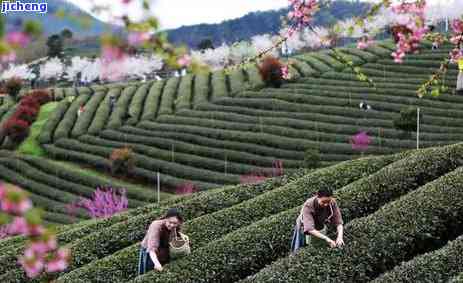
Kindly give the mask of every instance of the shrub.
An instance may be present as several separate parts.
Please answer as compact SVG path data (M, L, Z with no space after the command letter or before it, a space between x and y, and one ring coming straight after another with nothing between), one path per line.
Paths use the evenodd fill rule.
M463 283L463 272L460 273L460 274L452 278L449 283Z
M17 77L13 77L6 81L5 85L5 89L10 96L14 99L16 100L19 93L23 85L23 83L21 79Z
M32 124L35 120L38 113L39 108L30 107L26 105L20 104L15 113L13 116L14 117L19 120L22 120L28 123L28 124Z
M406 107L408 108L403 108L400 112L400 117L398 117L393 121L395 129L401 130L405 132L412 132L417 131L417 108L413 107ZM422 122L422 113L420 113L420 122Z
M28 135L29 131L29 123L26 121L12 117L3 125L3 134L8 137L10 141L11 141L13 146L19 145Z
M41 130L38 140L40 144L47 144L52 142L53 133L57 127L58 125L65 115L71 103L66 100L61 100L56 108L51 114L48 118Z
M129 147L125 147L123 148L113 150L110 156L111 168L111 172L114 176L115 175L119 174L126 175L130 174L134 167L134 159L132 149L128 148Z
M456 275L460 272L463 272L463 266L461 263L461 256L463 253L463 236L460 237L444 246L443 248L418 256L407 262L405 262L371 282L372 283L384 283L388 282L392 283L405 282L448 282L451 277Z
M304 167L307 168L316 168L320 166L321 156L319 147L308 148L304 153Z
M276 58L271 56L268 56L263 59L262 63L258 66L260 75L267 86L270 86L278 88L282 85L283 81L282 63Z
M193 183L189 182L182 184L178 186L177 187L175 191L176 194L179 195L191 194L197 191Z
M45 104L51 101L51 97L49 91L44 89L40 89L38 90L34 90L28 93L23 99L33 99L39 103L41 105Z

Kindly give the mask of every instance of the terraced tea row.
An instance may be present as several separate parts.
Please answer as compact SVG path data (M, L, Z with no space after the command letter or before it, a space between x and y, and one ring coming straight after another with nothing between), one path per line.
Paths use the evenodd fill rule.
M7 151L0 151L0 178L25 190L29 193L31 199L35 205L46 210L45 220L54 223L71 223L80 220L89 218L88 214L82 210L78 210L76 217L69 216L67 205L77 201L82 197L91 198L93 193L97 187L104 186L123 188L127 190L128 203L131 208L145 205L153 201L155 197L153 193L135 186L101 177L91 176L87 174L82 174L83 170L77 170L71 167L41 158L17 154Z
M462 212L460 201L450 203L452 198L458 200L463 191L461 176L463 153L463 144L434 148L383 157L374 157L345 162L335 166L317 170L302 177L281 182L250 186L249 189L233 187L223 190L213 190L182 199L166 201L162 207L140 208L120 216L115 216L117 220L105 219L101 227L83 238L76 238L80 234L67 231L58 235L67 240L74 252L73 262L69 271L58 278L58 282L75 282L82 280L89 282L125 282L135 278L139 242L143 236L147 225L167 207L173 206L180 207L187 217L184 230L192 240L194 250L190 257L172 262L163 273L150 273L134 280L138 282L171 282L175 280L183 282L228 282L244 279L249 275L258 274L247 280L268 280L267 274L279 282L301 282L299 278L291 280L299 272L309 277L315 265L325 269L324 260L310 261L305 257L315 254L317 258L324 256L328 261L341 259L352 267L338 272L323 273L324 276L359 276L355 270L365 268L364 264L375 266L376 273L365 273L369 280L375 279L383 271L389 270L401 261L422 253L421 247L429 246L426 251L437 249L463 232L459 230ZM286 259L294 220L304 200L321 187L334 188L346 223L347 247L340 251L314 250L308 246L295 256ZM379 219L385 219L388 225L411 231L410 237L401 237L398 241L407 245L409 253L404 256L402 250L392 252L382 235L386 228ZM377 268L375 257L366 263L364 254L372 252L379 255L384 255L384 248L388 249L388 262L387 269ZM23 276L19 269L14 269L3 276L3 280L20 280ZM432 238L422 237L419 227L431 231ZM287 264L288 260L296 264L298 272L293 273ZM7 257L0 257L1 268L8 268ZM391 238L395 236L395 230L388 229ZM404 207L420 207L420 210L404 209ZM363 236L363 232L368 233L371 243ZM455 223L456 226L442 226L443 223ZM279 280L279 269L284 270ZM364 265L356 265L357 260ZM76 229L86 230L85 226Z
M459 110L463 98L446 94L436 98L416 98L416 89L429 72L428 68L435 66L446 54L448 45L438 52L424 51L399 66L392 64L389 58L392 47L389 43L363 50L340 48L339 52L355 64L362 65L377 83L376 89L356 80L340 61L333 51L313 52L292 58L294 69L302 78L279 89L265 88L259 91L246 91L251 85L261 89L255 65L228 73L219 71L207 74L190 75L158 82L107 87L80 88L75 90L80 95L71 102L62 101L57 110L44 127L40 140L45 146L50 154L58 158L68 158L100 168L107 168L104 159L109 157L110 150L127 145L132 147L137 157L136 176L155 181L153 172L159 170L163 175L161 179L166 187L178 186L190 180L201 189L239 182L240 176L254 172L270 171L274 160L283 160L284 167L289 170L303 166L304 150L319 148L323 165L358 157L360 153L354 150L349 142L352 136L361 131L367 131L372 140L366 154L386 154L416 147L416 136L412 134L405 138L403 132L394 129L393 121L404 106L418 105L424 115L420 128L420 147L426 147L461 142L463 117ZM358 106L361 101L366 101L374 108L370 111L361 111ZM451 79L446 81L449 87L454 87L455 71L449 71ZM84 104L85 111L78 117L77 111ZM72 94L73 89L64 89L63 94ZM407 77L396 70L403 67ZM114 97L117 101L112 106L109 97ZM378 75L370 70L378 70Z

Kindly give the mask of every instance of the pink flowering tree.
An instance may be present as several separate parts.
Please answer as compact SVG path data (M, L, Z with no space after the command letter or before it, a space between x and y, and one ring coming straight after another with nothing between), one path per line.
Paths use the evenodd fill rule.
M353 150L362 152L362 154L368 149L370 142L371 144L371 139L367 133L368 132L362 131L358 133L350 138L350 142Z
M0 184L0 218L1 232L3 237L15 235L23 235L29 238L23 255L19 257L18 261L21 265L29 278L34 278L46 273L51 273L63 271L67 268L71 250L58 247L56 235L53 231L46 228L42 225L41 211L33 207L32 203L25 192L17 188L7 188L4 184Z
M280 176L284 174L283 163L281 160L275 160L272 162L272 166L271 170L263 170L251 172L250 174L245 174L240 176L240 183L243 184L253 184L262 182L269 178Z
M175 192L178 195L186 195L191 194L197 191L197 190L194 185L194 184L190 182L186 182L176 187Z
M81 208L87 211L89 215L93 218L105 218L110 217L117 213L124 211L128 209L128 201L125 189L117 190L112 188L98 187L90 199L82 198L78 201L67 205L68 212L71 216L74 215L77 209Z

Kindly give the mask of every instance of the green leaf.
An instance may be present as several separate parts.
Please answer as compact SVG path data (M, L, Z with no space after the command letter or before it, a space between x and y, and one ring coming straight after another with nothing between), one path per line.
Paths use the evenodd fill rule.
M440 89L438 88L434 88L431 92L431 96L436 97L440 96Z
M32 225L38 225L42 223L42 218L43 212L42 210L37 208L33 208L33 209L28 210L25 215L25 218L28 223Z

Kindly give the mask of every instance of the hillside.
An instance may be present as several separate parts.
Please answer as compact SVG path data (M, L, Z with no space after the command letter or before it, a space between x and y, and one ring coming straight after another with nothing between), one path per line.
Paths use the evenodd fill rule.
M73 33L75 38L84 38L88 36L92 36L99 35L108 30L112 30L117 27L100 21L70 2L63 0L47 0L47 13L30 13L8 12L6 20L6 26L7 30L13 30L17 28L16 25L19 21L23 21L32 20L40 22L42 26L44 35L48 36L55 33L59 33L66 28L70 29ZM56 12L60 10L64 10L71 16L63 19L56 16Z
M189 26L184 26L170 30L166 30L169 41L175 44L184 44L193 49L197 49L202 40L210 39L215 47L219 46L223 43L230 44L244 40L250 40L253 36L265 34L277 34L281 28L281 17L285 17L288 13L288 9L279 9L281 10L263 11L258 11L249 13L237 19L227 20L217 24L201 24ZM361 15L368 9L370 5L364 2L354 1L337 0L315 15L313 22L314 26L327 26L334 25L337 21Z
M320 280L327 282L367 282L375 279L379 282L411 282L406 279L414 275L417 282L445 282L463 272L458 255L463 251L461 243L463 212L463 144L431 148L393 155L358 159L310 172L300 171L292 175L268 180L261 184L231 186L180 198L163 201L160 205L151 205L126 212L105 220L82 222L59 231L58 236L61 243L67 243L73 252L72 262L68 271L59 275L56 282L238 282L314 282ZM341 250L304 248L294 256L288 256L293 224L303 202L321 187L332 188L342 210L346 232L346 246ZM180 207L187 219L183 231L189 235L194 247L191 256L171 262L162 273L151 272L141 277L136 277L139 244L149 223L164 212L167 207ZM17 237L0 242L0 279L4 282L21 282L25 280L23 272L16 266L15 257L24 240ZM429 272L419 272L425 268Z
M275 160L282 160L285 172L289 172L303 166L304 152L308 149L319 147L323 166L358 157L362 154L352 148L349 138L360 131L367 131L372 140L366 154L380 155L398 152L416 147L415 133L405 139L403 133L393 128L393 119L399 116L400 109L407 106L419 106L423 115L419 146L426 147L456 143L462 140L463 135L461 106L463 98L450 94L456 83L456 66L451 66L445 81L450 91L438 97L417 98L415 91L448 52L448 47L432 52L425 46L421 54L409 56L405 64L397 65L390 58L392 44L384 43L364 51L346 48L339 49L376 82L377 90L360 81L327 51L299 55L290 59L293 63L293 75L300 78L278 89L264 88L255 65L225 74L221 71L204 74L192 75L155 82L59 89L54 90L55 99L61 100L55 112L50 116L39 137L39 141L50 157L76 162L107 171L108 167L107 159L114 148L131 146L136 158L134 176L154 184L157 180L155 172L160 170L162 186L167 190L191 181L200 190L239 183L242 176L258 172L271 172ZM13 112L12 107L0 107L1 123ZM366 112L358 108L360 101L367 101L373 109ZM111 94L117 97L115 108L110 113L109 98ZM77 109L84 104L87 111L77 120ZM76 96L73 101L63 98Z

